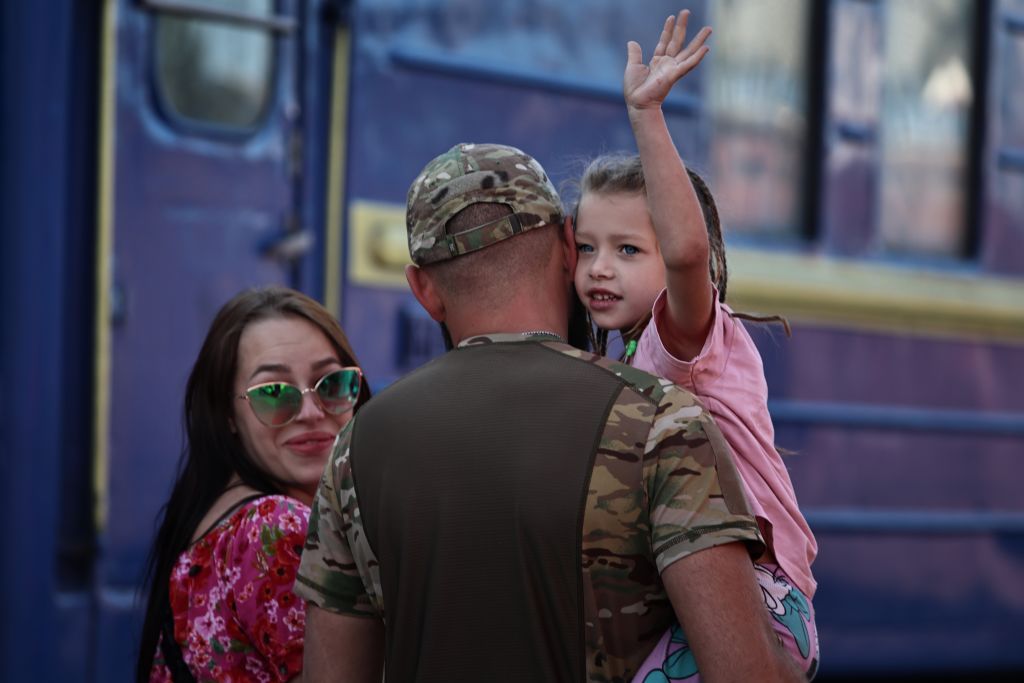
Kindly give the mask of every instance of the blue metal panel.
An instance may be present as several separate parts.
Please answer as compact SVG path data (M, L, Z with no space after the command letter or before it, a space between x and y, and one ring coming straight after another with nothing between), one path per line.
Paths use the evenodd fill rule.
M154 532L157 510L167 498L182 445L181 414L186 377L215 310L245 286L292 282L293 267L266 254L265 247L287 233L290 215L299 203L292 175L292 133L298 124L297 35L276 38L273 96L260 130L231 138L191 126L183 128L163 117L154 96L153 42L155 17L131 0L118 0L112 253L113 286L123 301L120 314L110 320L111 358L109 424L97 425L109 433L109 445L99 456L109 458L102 483L109 512L99 537L100 551L96 567L97 614L96 680L125 679L134 661L140 614L135 596ZM278 15L295 16L295 2L277 2Z
M76 107L90 105L75 98L76 60L89 58L71 38L76 18L72 1L44 3L3 3L0 14L0 86L7 104L0 111L0 212L0 306L5 311L7 333L0 335L0 376L7 390L0 395L0 410L6 455L0 461L0 530L6 550L0 569L0 585L5 586L4 610L0 611L0 679L7 681L60 680L60 672L82 671L84 648L73 645L54 651L54 637L79 627L90 608L80 593L68 602L58 599L60 510L75 498L64 486L61 467L73 467L87 444L68 439L81 439L90 399L87 371L77 365L81 348L88 349L89 333L78 328L75 316L68 317L82 301L82 266L81 243L71 227L87 240L89 219L71 213L82 208L78 159L72 154L81 133L73 116ZM79 636L87 644L87 631Z
M1024 537L987 534L942 537L931 534L818 532L821 555L814 566L820 583L814 601L822 646L822 676L841 674L864 680L880 675L891 681L900 679L940 681L961 673L965 680L978 680L984 672L1018 672L1005 680L1017 680L1024 669L1024 654L1018 644L1024 623L1018 586L1024 581Z
M821 509L811 508L804 510L805 517L816 533L849 533L862 534L869 533L911 535L927 534L949 536L983 534L1024 535L1024 512L1009 512L924 510L920 511L864 509L860 508L840 509Z
M1024 437L1024 414L1004 413L973 410L948 410L886 405L872 405L843 403L775 400L769 403L770 412L776 425L798 424L803 425L827 425L861 429L890 430L909 432L997 435Z
M461 79L477 80L489 83L552 93L570 97L594 99L621 105L623 100L621 85L611 83L606 79L589 79L548 73L536 69L514 68L498 64L482 64L479 59L438 54L436 50L396 45L390 49L389 56L396 66L415 70L430 71ZM702 108L702 99L691 92L671 93L663 104L663 110L670 114L680 114L691 117L700 115Z
M300 120L303 160L297 200L298 215L301 227L315 236L318 247L311 250L301 262L296 278L298 287L320 301L324 301L324 258L327 188L326 179L328 163L330 133L331 73L334 32L337 25L347 21L347 0L303 0L298 6L300 31L298 38L300 45L297 81L300 88Z
M124 314L112 324L113 339L110 497L111 513L105 535L102 580L134 587L150 541L156 509L169 492L170 478L181 448L181 406L186 376L213 314L228 299L245 286L289 281L288 272L280 263L262 257L259 246L281 234L292 205L291 188L286 181L288 121L283 100L291 95L293 54L290 49L279 49L278 86L273 109L262 130L241 141L227 141L173 128L160 118L151 95L151 16L125 1L119 14L118 37L117 127L115 160L114 257L115 286L124 296ZM157 395L144 389L153 386L167 387Z

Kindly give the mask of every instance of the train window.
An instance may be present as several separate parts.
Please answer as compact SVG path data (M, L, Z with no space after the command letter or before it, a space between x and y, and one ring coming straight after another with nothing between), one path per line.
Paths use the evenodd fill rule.
M203 17L160 15L156 18L155 37L155 53L157 92L170 113L190 121L236 128L253 128L268 108L273 83L274 37L270 30L235 25ZM225 9L254 16L270 16L275 0L204 0L204 6Z
M976 4L971 0L904 0L886 3L884 69L879 137L880 175L879 237L887 251L956 257L964 251L969 163L968 153L971 108L975 97L971 58Z
M1002 53L999 58L999 63L1003 65L1003 75L997 91L1001 100L997 105L1002 113L1001 117L1005 124L1003 144L1019 149L1024 149L1024 87L1020 87L1024 82L1024 1L1016 6L1016 28L1012 29L1007 26L1007 39L1000 41ZM1009 11L1004 21L1009 22Z
M810 0L716 0L710 4L712 26L728 28L714 35L706 91L713 132L710 153L714 191L723 222L731 233L778 236L800 234L802 221L800 196L807 142L807 33L811 17Z

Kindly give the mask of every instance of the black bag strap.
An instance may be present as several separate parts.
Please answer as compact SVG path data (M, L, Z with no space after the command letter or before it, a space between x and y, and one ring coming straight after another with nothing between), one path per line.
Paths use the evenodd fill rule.
M191 545L195 544L228 518L241 507L250 502L260 498L266 497L273 494L261 493L257 493L243 498L232 505L211 524L207 527L197 539Z

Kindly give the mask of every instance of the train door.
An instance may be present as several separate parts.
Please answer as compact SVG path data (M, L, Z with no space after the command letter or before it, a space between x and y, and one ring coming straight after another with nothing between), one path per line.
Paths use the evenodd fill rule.
M215 310L244 286L301 283L304 257L315 239L303 226L302 102L300 88L300 0L108 0L104 3L103 78L97 280L97 384L94 455L95 526L97 530L95 662L94 680L128 680L138 634L137 590L158 508L168 495L182 445L182 400L187 374Z

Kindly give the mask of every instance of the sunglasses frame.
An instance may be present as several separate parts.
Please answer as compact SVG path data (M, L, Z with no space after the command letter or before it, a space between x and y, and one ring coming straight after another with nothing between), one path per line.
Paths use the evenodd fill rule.
M302 411L302 404L307 393L311 393L318 407L325 415L338 416L350 412L358 402L359 396L362 390L363 374L361 368L357 366L346 366L331 371L323 375L311 386L304 388L290 382L280 381L266 382L250 386L241 394L236 397L246 401L257 420L266 427L274 429L283 427L295 421ZM300 396L299 407L293 416L280 424L269 424L263 420L255 408L249 394L253 391L270 385L285 385L293 388L298 391ZM339 372L351 371L356 373L359 379L359 390L349 407L337 413L330 412L324 404L317 390L326 378Z

